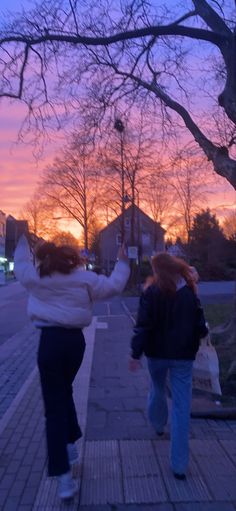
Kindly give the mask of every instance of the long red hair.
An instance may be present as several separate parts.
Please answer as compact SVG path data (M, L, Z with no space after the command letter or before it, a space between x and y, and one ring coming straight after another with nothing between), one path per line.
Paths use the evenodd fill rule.
M152 262L153 276L148 278L146 282L145 288L153 284L158 286L162 292L174 294L176 292L178 280L179 281L181 277L185 280L187 285L196 293L196 286L192 272L190 266L183 260L164 252L156 255L152 257Z

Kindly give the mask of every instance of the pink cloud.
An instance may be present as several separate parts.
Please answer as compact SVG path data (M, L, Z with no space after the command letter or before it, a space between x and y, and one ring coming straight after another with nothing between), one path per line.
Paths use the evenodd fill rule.
M33 194L43 168L51 161L58 150L58 146L63 146L62 139L57 145L54 141L48 147L43 160L37 162L33 155L33 147L27 144L17 143L18 132L22 122L26 113L26 106L20 103L11 103L4 99L0 104L0 151L1 155L0 166L0 209L6 212L17 216L25 203L30 199ZM216 211L217 217L224 210L218 206L225 205L226 210L236 202L236 193L226 180L219 177L217 183L209 200L208 204L203 204L204 207L208 206ZM60 138L62 137L62 133L60 133Z

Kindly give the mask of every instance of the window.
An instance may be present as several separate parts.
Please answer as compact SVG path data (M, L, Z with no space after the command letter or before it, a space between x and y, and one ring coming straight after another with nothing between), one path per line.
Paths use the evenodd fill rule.
M117 246L121 246L122 245L122 241L121 234L117 234L116 237L116 244Z
M0 236L4 236L5 232L4 231L4 223L0 222Z
M142 233L142 245L146 247L149 246L150 246L151 242L151 237L149 233Z
M124 225L125 223L125 228L129 228L130 226L130 219L131 218L127 217L125 219Z

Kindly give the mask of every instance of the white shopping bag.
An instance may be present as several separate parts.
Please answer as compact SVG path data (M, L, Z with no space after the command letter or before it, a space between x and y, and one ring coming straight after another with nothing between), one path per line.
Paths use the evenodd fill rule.
M212 344L210 338L209 332L208 335L200 340L200 344L193 366L193 389L196 389L211 392L220 395L222 394L219 379L219 362L216 350Z

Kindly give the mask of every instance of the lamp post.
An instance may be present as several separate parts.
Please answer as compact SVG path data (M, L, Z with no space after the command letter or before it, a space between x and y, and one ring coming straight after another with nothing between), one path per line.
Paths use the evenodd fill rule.
M123 123L121 119L120 118L116 118L114 123L114 127L120 135L120 143L121 165L121 241L123 244L124 240L124 235L125 231L124 227L125 213L125 199L124 201L125 196L124 167L124 130L125 128Z
M140 291L141 285L141 265L142 247L141 243L140 220L140 211L139 206L140 208L140 202L139 191L135 185L134 187L134 191L137 196L137 206L138 210L137 219L137 231L138 237L137 235L138 253L138 288Z

